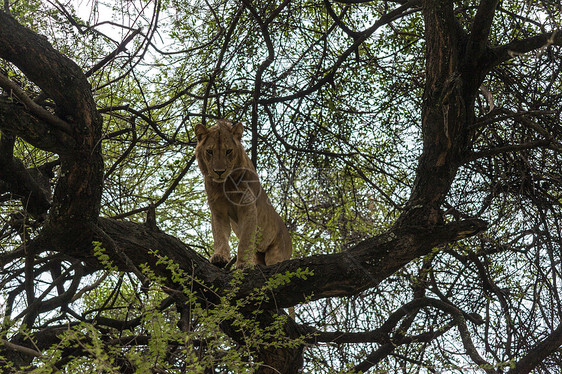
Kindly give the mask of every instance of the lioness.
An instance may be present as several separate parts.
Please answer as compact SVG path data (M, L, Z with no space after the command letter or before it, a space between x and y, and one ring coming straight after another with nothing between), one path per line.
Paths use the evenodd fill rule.
M274 209L261 185L255 170L241 143L243 128L241 123L233 124L226 120L219 120L216 125L208 129L199 123L194 129L197 139L195 153L200 170L204 177L206 193L211 212L211 220L214 243L214 253L210 259L212 263L223 266L230 261L230 252L229 239L232 228L239 240L236 264L236 268L242 268L251 263L256 264L269 265L289 259L292 253L292 247L290 235L283 221Z

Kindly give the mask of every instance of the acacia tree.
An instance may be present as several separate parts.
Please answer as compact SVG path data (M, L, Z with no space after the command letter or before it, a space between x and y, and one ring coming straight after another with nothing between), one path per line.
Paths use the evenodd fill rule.
M1 359L6 371L212 372L329 372L474 370L478 367L488 373L546 371L561 365L560 237L561 144L560 5L555 2L481 1L292 1L244 2L124 2L104 11L97 2L86 16L71 4L6 1L0 15L0 88L0 156L2 299L3 314ZM200 178L194 169L192 125L224 117L245 122L252 157L273 200L292 232L296 258L273 266L237 271L216 268L206 260L212 247ZM297 306L295 321L280 309Z

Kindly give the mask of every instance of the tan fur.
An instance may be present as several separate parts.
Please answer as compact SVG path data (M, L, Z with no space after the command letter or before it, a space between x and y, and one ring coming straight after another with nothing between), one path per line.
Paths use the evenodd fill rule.
M198 141L195 153L199 166L204 178L208 201L211 212L211 220L214 243L214 253L210 260L213 264L226 264L230 259L229 237L232 229L239 240L236 267L241 268L251 263L269 265L289 259L292 253L292 246L289 233L283 221L274 209L260 183L255 170L241 143L243 127L240 123L234 125L228 120L219 120L216 125L209 129L200 124L195 127L195 133Z

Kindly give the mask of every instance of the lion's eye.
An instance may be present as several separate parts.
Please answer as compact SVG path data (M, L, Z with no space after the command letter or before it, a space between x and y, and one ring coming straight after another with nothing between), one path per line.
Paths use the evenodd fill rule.
M213 150L211 149L207 149L206 152L208 155L212 155L213 154Z
M228 155L232 153L232 149L227 149L226 151L226 155Z

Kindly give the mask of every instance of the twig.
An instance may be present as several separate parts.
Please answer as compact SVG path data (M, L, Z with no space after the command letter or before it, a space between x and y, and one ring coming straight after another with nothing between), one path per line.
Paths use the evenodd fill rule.
M116 49L95 65L91 68L84 74L88 77L96 71L98 70L106 64L117 56L120 52L124 51L127 44L136 36L141 32L141 28L134 30L132 34L131 34L118 45Z

